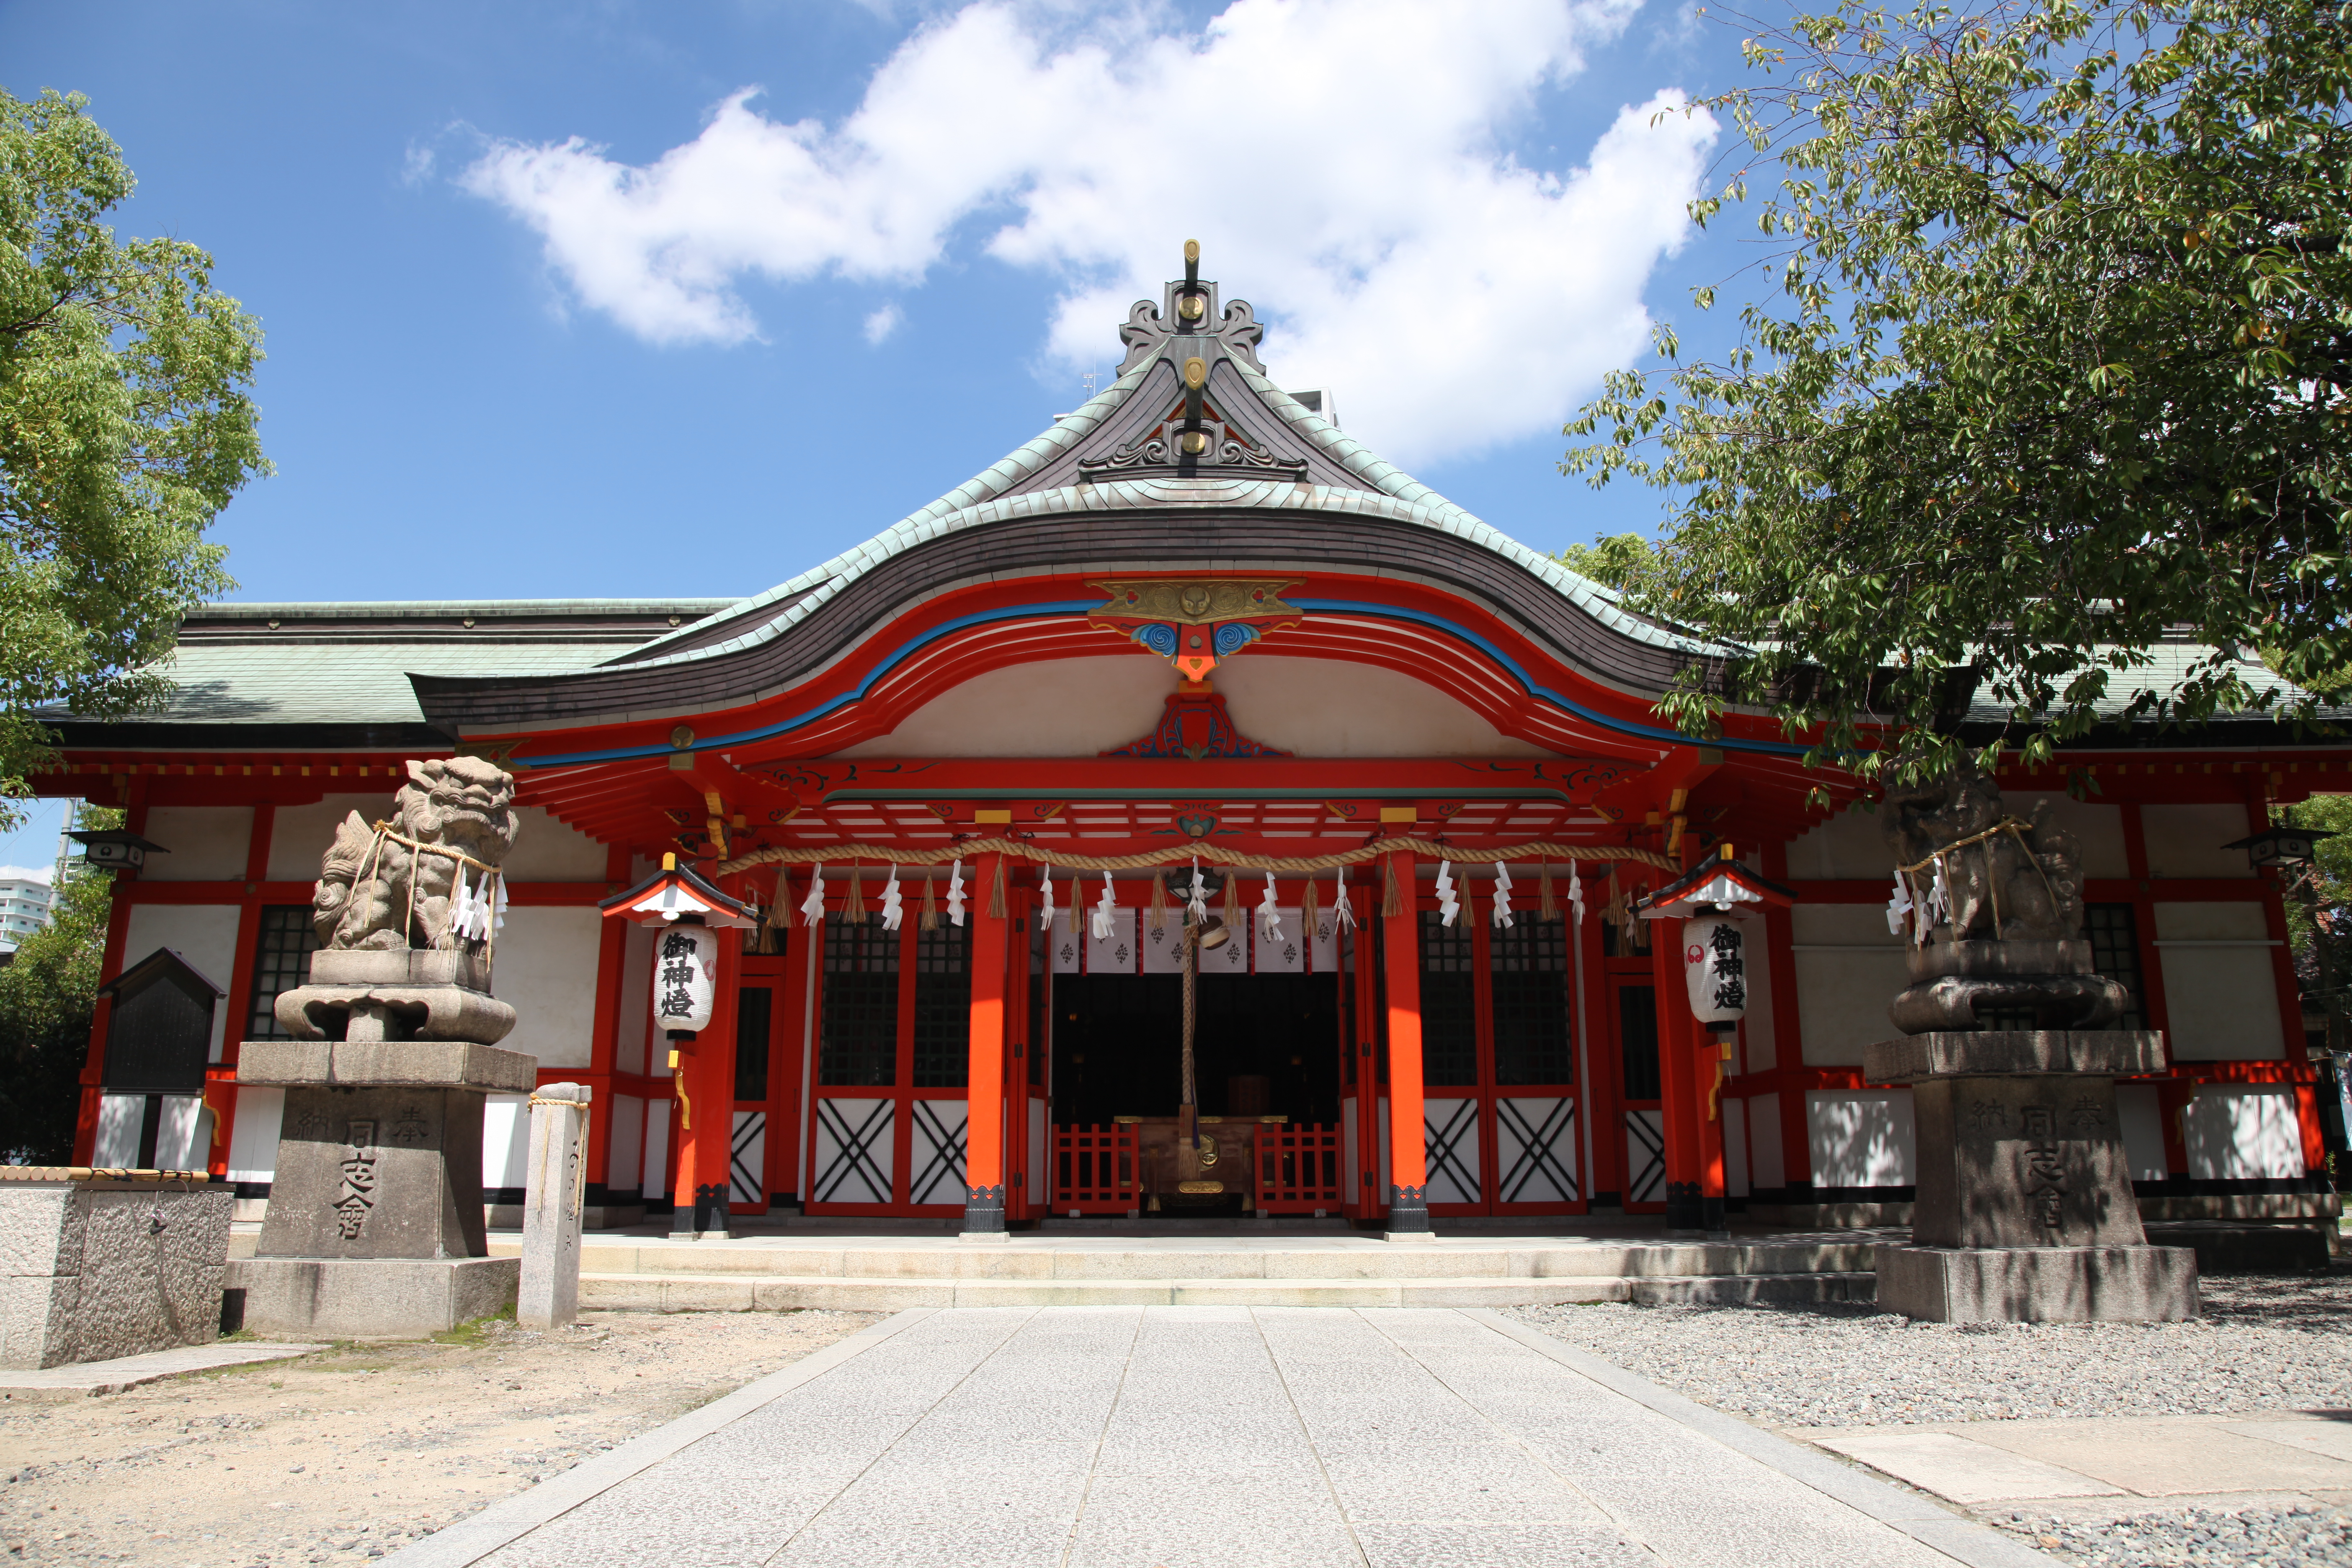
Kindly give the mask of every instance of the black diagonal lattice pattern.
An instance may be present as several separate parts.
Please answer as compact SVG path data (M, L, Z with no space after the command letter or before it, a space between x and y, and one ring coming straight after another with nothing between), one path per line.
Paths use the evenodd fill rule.
M918 1205L963 1202L968 1124L962 1115L962 1102L951 1100L914 1100L909 1102L912 1137L909 1202Z
M736 1203L758 1204L764 1203L764 1181L761 1168L764 1163L764 1135L767 1115L762 1111L736 1111L730 1162L730 1199Z
M1477 1100L1427 1101L1424 1121L1427 1189L1433 1201L1477 1203L1481 1195L1477 1152ZM1449 1185L1453 1191L1439 1195Z
M819 1203L888 1204L892 1198L888 1163L894 1101L820 1099L817 1103L821 1164L812 1184L811 1200Z
M1569 1099L1496 1099L1496 1107L1499 1169L1497 1200L1502 1203L1575 1202L1580 1193L1575 1171L1576 1102Z
M1625 1113L1628 1176L1627 1202L1663 1202L1664 1195L1664 1156L1661 1112L1654 1110L1632 1110Z

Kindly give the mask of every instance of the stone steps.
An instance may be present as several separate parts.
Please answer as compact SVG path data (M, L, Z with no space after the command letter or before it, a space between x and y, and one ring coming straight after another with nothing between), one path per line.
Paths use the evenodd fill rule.
M867 1239L847 1247L771 1242L674 1242L655 1238L603 1241L591 1237L581 1248L583 1276L824 1279L872 1282L1021 1282L1039 1284L1133 1281L1370 1282L1438 1279L1507 1281L1790 1276L1869 1272L1874 1265L1870 1241L1654 1244L1616 1242L1399 1245L1356 1239L1233 1247L1193 1245L960 1244L950 1241L891 1246ZM518 1256L520 1243L512 1237L492 1236L492 1256Z
M1369 1278L1201 1278L997 1279L942 1276L897 1278L667 1272L654 1273L583 1272L580 1289L581 1307L667 1311L780 1310L811 1308L886 1311L915 1307L1181 1305L1362 1307L1483 1307L1612 1301L1643 1304L1849 1301L1873 1300L1876 1279L1869 1272L1827 1271L1771 1274L1601 1276L1448 1276Z

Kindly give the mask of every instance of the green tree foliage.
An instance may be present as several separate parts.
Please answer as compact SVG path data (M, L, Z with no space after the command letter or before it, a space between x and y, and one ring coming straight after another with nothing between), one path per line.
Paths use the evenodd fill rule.
M222 571L223 547L205 542L205 531L243 483L267 471L249 391L262 341L257 322L210 283L211 257L173 238L119 241L101 217L130 196L134 180L117 146L85 112L85 100L47 91L31 102L0 92L0 826L15 819L6 799L25 794L24 774L45 757L50 737L33 711L48 704L102 718L150 708L170 689L163 668L184 610L234 585Z
M2100 706L2176 721L2264 705L2236 657L2252 647L2318 699L2342 700L2352 658L2346 592L2352 410L2351 8L2301 0L2019 1L1966 13L1937 5L1899 15L1850 1L1748 40L1757 81L1708 102L1733 118L1778 187L1759 205L1769 285L1741 312L1741 346L1723 363L1677 363L1617 375L1571 425L1566 471L1643 479L1669 492L1670 531L1651 607L1754 649L1712 693L1694 677L1665 705L1685 728L1704 733L1727 699L1761 703L1848 766L1914 778L1949 766L1960 742L1936 729L1966 670L2011 719L2001 741L2036 758L2100 722ZM2187 662L2160 657L2167 629L2184 627L2210 651ZM1746 195L1746 172L1693 208L1704 224ZM2289 698L2277 710L2308 721L2316 702Z
M1552 558L1585 578L1627 593L1640 593L1658 585L1660 557L1657 548L1642 534L1631 531L1598 539L1591 544L1571 544Z
M2294 826L2325 830L2336 836L2318 841L2315 864L2290 883L2285 902L2290 937L2304 996L2330 1016L2333 1047L2352 1050L2352 795L2317 795L2282 811L2283 819Z
M90 868L70 861L47 927L23 941L9 965L0 969L0 1163L65 1165L70 1162L79 1107L79 1076L85 1062L110 910L112 873ZM79 812L76 826L98 829L121 826L122 812L85 806Z

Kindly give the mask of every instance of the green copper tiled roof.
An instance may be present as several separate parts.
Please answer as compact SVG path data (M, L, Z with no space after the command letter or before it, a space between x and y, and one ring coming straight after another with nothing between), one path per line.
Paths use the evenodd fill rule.
M198 606L183 622L180 644L168 668L177 688L163 709L114 722L127 724L398 726L424 723L409 674L472 675L492 670L523 674L554 674L587 668L644 640L671 622L688 623L737 601L697 598L650 600L530 600L340 603L221 603ZM62 723L71 715L48 710L40 717Z
M675 652L665 650L697 635L690 626L610 659L633 666L721 657L780 636L876 565L892 555L950 533L1014 517L1168 506L1216 506L1377 515L1441 530L1509 559L1614 629L1641 641L1685 652L1721 654L1724 647L1682 636L1622 608L1620 595L1517 542L1387 462L1235 357L1228 360L1265 407L1361 482L1361 489L1296 484L1286 479L1110 479L1046 490L1007 494L1098 428L1150 376L1165 350L1144 360L1082 406L984 471L858 546L722 612L726 622L744 621L764 607L775 610L724 641Z

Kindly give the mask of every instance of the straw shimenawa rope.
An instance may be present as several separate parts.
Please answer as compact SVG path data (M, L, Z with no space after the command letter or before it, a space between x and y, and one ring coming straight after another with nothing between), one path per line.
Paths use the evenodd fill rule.
M1218 867L1295 875L1362 864L1405 852L1425 860L1449 859L1458 865L1556 859L1596 865L1617 863L1643 865L1679 875L1685 868L1679 860L1651 850L1625 847L1581 846L1542 841L1481 850L1418 837L1384 838L1347 849L1303 858L1258 855L1192 841L1124 856L1093 856L1001 837L988 837L932 848L848 843L813 847L771 847L718 863L709 874L725 876L762 865L850 861L928 865L992 854L1074 871L1122 871L1180 864L1197 858Z

